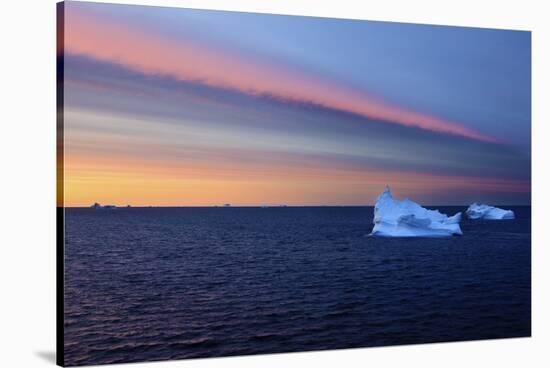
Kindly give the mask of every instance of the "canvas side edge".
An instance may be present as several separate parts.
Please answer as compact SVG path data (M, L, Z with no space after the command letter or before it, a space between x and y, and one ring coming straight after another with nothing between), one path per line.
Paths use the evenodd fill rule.
M64 355L64 246L65 240L64 217L64 49L65 27L65 2L56 3L56 122L56 219L56 364L63 367L65 362Z

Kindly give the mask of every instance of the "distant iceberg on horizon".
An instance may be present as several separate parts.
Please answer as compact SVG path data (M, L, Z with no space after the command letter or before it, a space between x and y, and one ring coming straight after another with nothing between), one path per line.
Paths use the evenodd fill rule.
M393 198L389 186L386 186L385 190L377 199L374 210L374 227L370 235L384 237L446 237L454 235L462 235L460 224L462 213L460 212L450 217L441 213L437 210L429 210L408 199L400 201Z
M116 206L114 205L100 205L100 204L96 202L91 207L91 208L98 209L116 209Z
M474 203L470 205L466 211L466 215L471 219L499 220L508 220L515 219L515 213L511 210L506 210L496 207L483 204Z

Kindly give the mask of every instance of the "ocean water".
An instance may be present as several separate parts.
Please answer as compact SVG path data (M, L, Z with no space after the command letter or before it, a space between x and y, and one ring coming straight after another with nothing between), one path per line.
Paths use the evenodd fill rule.
M268 353L531 336L531 232L530 207L512 207L518 219L511 221L462 221L464 236L440 239L419 239L375 238L366 236L372 228L373 207L234 208L123 208L112 210L73 208L66 210L65 278L65 364L72 365L145 361ZM452 214L466 208L460 207L440 207L441 212Z

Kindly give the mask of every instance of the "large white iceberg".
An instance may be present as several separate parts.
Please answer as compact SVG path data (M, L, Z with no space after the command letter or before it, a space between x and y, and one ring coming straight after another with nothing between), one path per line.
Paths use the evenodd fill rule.
M501 220L515 219L515 213L511 210L506 210L499 208L483 204L474 203L468 207L466 212L467 216L471 219Z
M450 218L436 210L429 210L408 199L400 201L393 198L390 189L387 185L385 190L377 199L374 211L374 227L370 235L375 236L400 237L443 237L455 235L463 235L460 227L461 215L461 211Z

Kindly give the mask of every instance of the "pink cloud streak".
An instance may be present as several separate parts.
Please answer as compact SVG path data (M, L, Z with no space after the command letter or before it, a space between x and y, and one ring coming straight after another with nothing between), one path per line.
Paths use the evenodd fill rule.
M199 81L210 86L234 89L247 94L265 94L284 99L313 103L327 107L357 114L384 122L466 137L480 141L497 142L494 138L487 136L456 123L432 116L392 106L353 89L336 85L322 78L308 75L283 66L256 62L237 54L218 50L201 45L189 40L173 40L145 31L133 26L111 22L72 8L66 14L65 52L86 55L104 61L119 63L134 70L148 74L167 74L186 81Z

